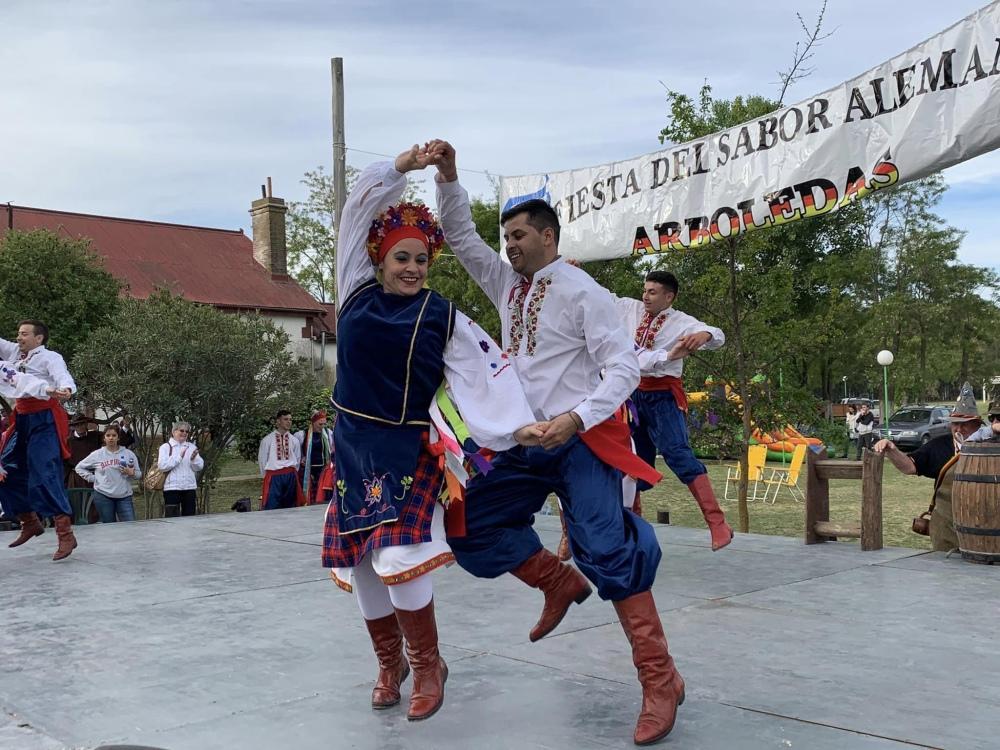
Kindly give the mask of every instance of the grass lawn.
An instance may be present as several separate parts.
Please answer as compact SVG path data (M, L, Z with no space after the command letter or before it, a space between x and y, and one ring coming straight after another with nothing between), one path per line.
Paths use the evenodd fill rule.
M929 507L934 482L926 478L902 475L886 460L883 476L883 536L885 545L930 549L930 539L911 532L911 520ZM643 514L649 521L655 521L657 510L669 510L671 525L705 528L701 513L688 491L659 459L656 466L664 475L664 481L643 495ZM750 528L751 533L804 537L804 505L794 500L787 489L781 489L775 504L756 502L749 502ZM856 480L830 480L830 515L832 521L859 521L861 482ZM706 461L709 475L729 522L735 529L738 519L737 502L723 500L726 481L726 463ZM768 462L764 476L769 477L771 468L782 468L780 463ZM799 487L805 489L804 470L799 479Z
M910 529L911 520L929 506L933 483L930 479L902 475L886 461L883 478L883 532L885 545L930 549L930 539L914 534ZM698 508L687 490L658 458L657 467L665 476L661 484L643 495L643 513L648 520L655 521L658 509L669 511L671 525L704 528L705 524ZM781 489L775 504L750 502L750 531L754 533L789 536L802 538L804 534L804 506L793 499L787 489ZM222 467L221 478L211 492L211 513L230 512L234 500L249 496L256 503L260 495L262 481L259 477L257 464L234 456ZM831 521L856 521L860 519L860 481L830 480ZM735 529L738 516L736 501L723 501L727 463L706 461L710 478L730 523ZM150 517L162 516L162 497L157 493L153 498ZM137 517L146 518L145 504L141 496L136 496ZM770 476L770 468L781 468L781 463L769 462L764 476ZM799 479L799 487L805 488L804 472Z

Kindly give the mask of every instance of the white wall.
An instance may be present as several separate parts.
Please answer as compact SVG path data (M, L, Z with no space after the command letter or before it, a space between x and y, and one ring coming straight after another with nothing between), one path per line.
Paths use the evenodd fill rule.
M311 361L314 367L319 370L322 362L322 376L317 370L317 374L326 384L332 384L335 376L336 358L336 348L332 341L328 341L325 348L325 358L320 343L302 337L302 330L306 324L306 316L298 315L273 313L266 316L287 333L290 339L289 351L297 357L303 358Z

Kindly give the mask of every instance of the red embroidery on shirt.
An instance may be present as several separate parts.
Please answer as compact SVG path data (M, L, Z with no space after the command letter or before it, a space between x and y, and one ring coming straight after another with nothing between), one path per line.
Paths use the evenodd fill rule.
M668 313L663 311L654 317L646 311L643 316L635 332L635 343L638 348L644 348L651 351L654 347L655 338L667 319Z
M286 460L290 460L290 452L289 433L280 434L276 434L276 452L278 461Z

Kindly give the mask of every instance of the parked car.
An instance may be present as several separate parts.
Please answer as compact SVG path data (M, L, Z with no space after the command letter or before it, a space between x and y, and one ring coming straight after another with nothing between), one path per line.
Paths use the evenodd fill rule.
M933 438L950 432L948 419L951 408L939 406L915 405L908 405L902 407L892 414L889 421L889 438L902 449L914 449L926 443Z

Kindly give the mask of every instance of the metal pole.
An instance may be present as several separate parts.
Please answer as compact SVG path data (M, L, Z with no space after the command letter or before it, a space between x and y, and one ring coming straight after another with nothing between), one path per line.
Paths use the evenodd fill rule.
M339 241L340 222L346 197L346 152L344 106L344 85L343 58L337 57L331 59L332 100L333 148L333 179L335 195L335 204L333 217L335 242ZM336 247L332 261L332 286L331 297L335 311L337 307Z
M884 436L887 440L889 437L889 406L888 383L888 366L884 366L884 407L883 405L884 412L882 422L884 429Z

